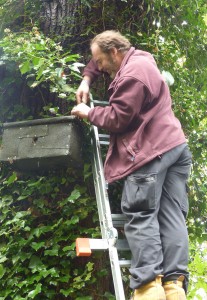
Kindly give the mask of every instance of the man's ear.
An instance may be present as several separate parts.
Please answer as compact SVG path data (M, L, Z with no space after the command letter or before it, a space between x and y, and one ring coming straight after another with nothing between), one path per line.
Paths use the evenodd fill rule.
M110 49L111 54L112 56L116 56L118 52L117 48L114 47Z

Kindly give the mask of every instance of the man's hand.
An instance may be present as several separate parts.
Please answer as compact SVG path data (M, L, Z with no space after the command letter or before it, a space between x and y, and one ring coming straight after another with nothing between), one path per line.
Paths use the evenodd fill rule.
M89 81L85 79L83 79L80 85L77 90L76 95L76 99L78 104L83 103L81 102L86 103L87 103L89 99L89 89L90 91L89 85Z
M79 104L72 109L71 114L76 116L82 119L88 119L88 114L91 109L91 108L84 103L81 103Z

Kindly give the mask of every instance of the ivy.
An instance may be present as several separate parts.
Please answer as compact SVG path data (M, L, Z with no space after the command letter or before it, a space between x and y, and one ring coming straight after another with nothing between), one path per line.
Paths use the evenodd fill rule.
M91 261L85 264L79 269L77 269L77 260L75 252L75 239L79 236L90 234L96 230L90 216L92 211L96 212L96 206L94 196L89 194L86 188L81 180L81 176L73 170L61 171L57 174L52 173L45 176L35 176L31 177L17 173L12 170L8 177L5 166L2 166L1 182L0 189L3 196L0 202L1 208L0 253L0 299L40 299L41 297L45 299L73 299L78 296L80 290L87 285L91 284L96 280L93 275L94 269L94 263ZM89 225L87 230L86 224L93 226L93 230ZM81 291L82 297L85 293ZM93 220L96 222L97 218Z

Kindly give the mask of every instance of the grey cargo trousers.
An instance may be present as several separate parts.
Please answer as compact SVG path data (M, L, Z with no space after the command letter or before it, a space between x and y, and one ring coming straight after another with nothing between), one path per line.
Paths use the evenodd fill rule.
M128 176L125 180L122 195L122 200L121 204L123 213L127 216L127 222L125 226L125 232L132 254L130 288L135 289L153 280L158 274L164 274L164 281L168 278L172 281L172 276L180 277L181 274L185 276L184 287L187 291L188 279L188 273L187 269L188 261L188 234L185 221L188 210L187 185L187 180L189 176L191 165L191 154L187 145L183 144L165 153Z

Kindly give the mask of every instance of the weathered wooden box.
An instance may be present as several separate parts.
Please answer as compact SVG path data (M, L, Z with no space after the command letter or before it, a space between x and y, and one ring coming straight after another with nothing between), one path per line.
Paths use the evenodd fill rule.
M39 119L28 121L5 123L3 125L3 131L2 144L0 150L0 161L11 163L16 169L24 171L51 170L67 167L73 167L77 168L82 166L82 158L81 154L82 150L82 131L80 122L73 116L65 116L63 117L58 117L43 119Z

